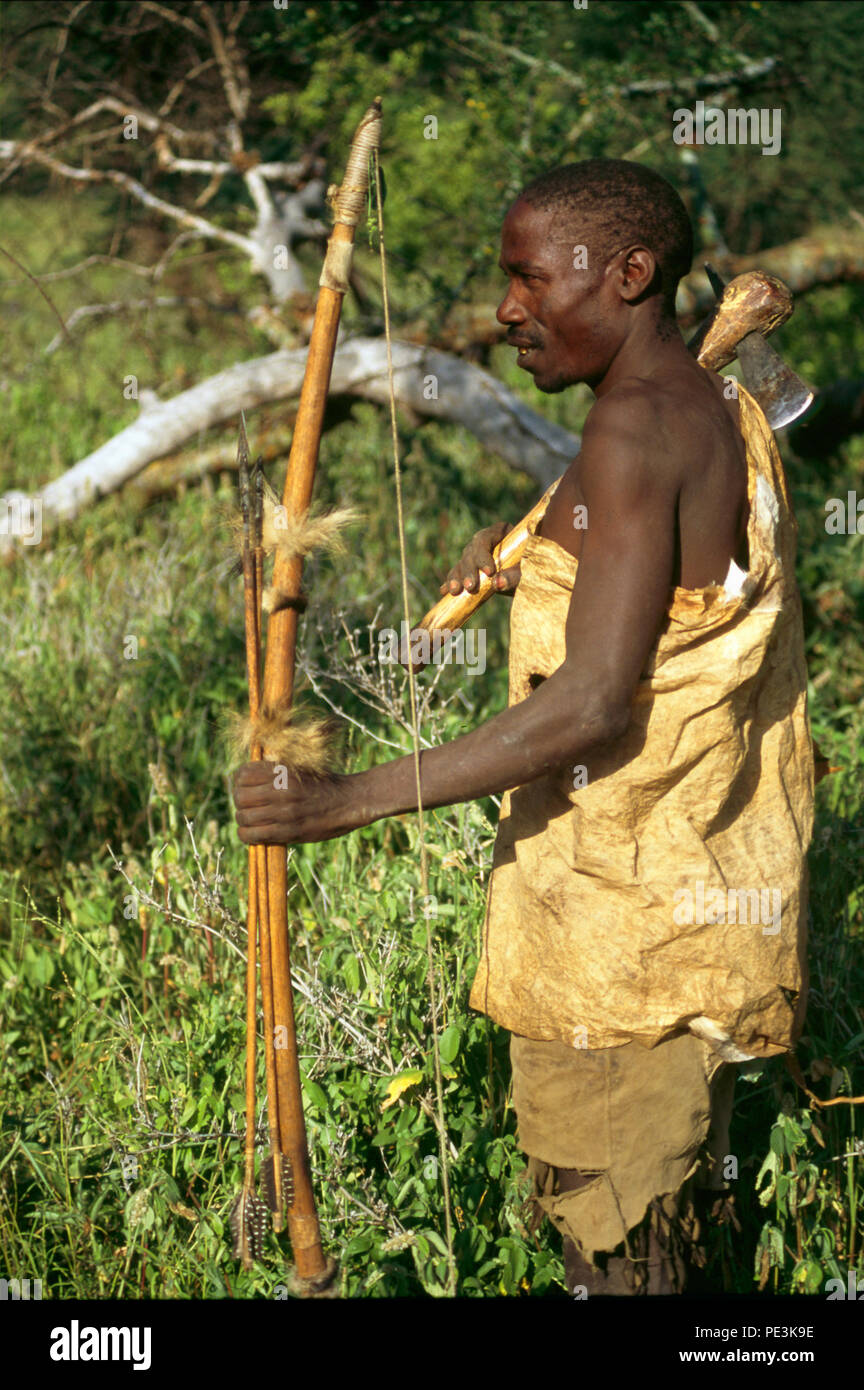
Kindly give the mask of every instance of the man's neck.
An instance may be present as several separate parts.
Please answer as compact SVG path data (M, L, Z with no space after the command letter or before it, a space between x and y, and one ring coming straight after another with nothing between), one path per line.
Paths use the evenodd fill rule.
M693 367L694 361L685 344L676 322L669 317L652 314L635 323L610 364L602 380L592 387L598 399L623 381L634 377L649 378L675 368Z

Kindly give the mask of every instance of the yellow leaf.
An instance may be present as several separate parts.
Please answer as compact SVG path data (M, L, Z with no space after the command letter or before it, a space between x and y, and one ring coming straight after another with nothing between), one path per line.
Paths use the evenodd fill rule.
M412 1070L397 1075L392 1078L387 1088L386 1097L381 1106L382 1112L395 1103L398 1098L408 1089L422 1080L422 1072L418 1070Z
M169 1203L170 1210L175 1213L191 1221L198 1221L197 1213L192 1209L180 1203L176 1203Z

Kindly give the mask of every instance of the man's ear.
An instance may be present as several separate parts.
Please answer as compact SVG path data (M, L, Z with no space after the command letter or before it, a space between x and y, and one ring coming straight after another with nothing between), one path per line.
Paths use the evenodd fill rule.
M659 268L654 254L644 246L635 245L622 253L618 273L618 287L623 299L631 303L637 303L656 288L659 281Z

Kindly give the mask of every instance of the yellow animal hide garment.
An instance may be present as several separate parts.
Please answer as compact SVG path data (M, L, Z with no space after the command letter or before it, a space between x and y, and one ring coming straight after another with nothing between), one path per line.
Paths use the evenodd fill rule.
M725 585L672 590L664 623L633 697L631 725L623 739L589 758L586 784L568 767L507 793L503 798L483 935L483 953L469 1003L517 1035L594 1050L638 1042L649 1048L688 1029L728 1062L773 1055L791 1048L800 1033L806 996L807 849L811 837L814 773L808 722L801 608L794 573L796 530L780 458L769 425L754 399L740 387L740 422L748 456L749 572L731 564ZM578 562L555 542L532 534L525 551L511 615L509 704L518 703L565 661L565 624Z

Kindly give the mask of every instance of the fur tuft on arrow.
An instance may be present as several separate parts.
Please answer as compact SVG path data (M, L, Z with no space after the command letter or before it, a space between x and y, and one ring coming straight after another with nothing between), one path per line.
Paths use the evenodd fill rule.
M284 766L291 772L323 777L335 766L337 750L333 742L337 727L333 721L314 717L298 718L298 711L284 705L272 713L262 709L255 718L241 716L232 710L225 713L225 732L231 762L239 762L258 745L265 759Z
M340 506L325 512L311 508L297 516L290 516L269 483L263 479L263 511L260 543L265 557L281 554L287 560L307 556L317 549L343 555L348 551L343 531L362 520L362 514L352 506ZM232 511L227 513L226 520L231 539L231 547L238 560L235 568L239 573L243 546L243 517Z

